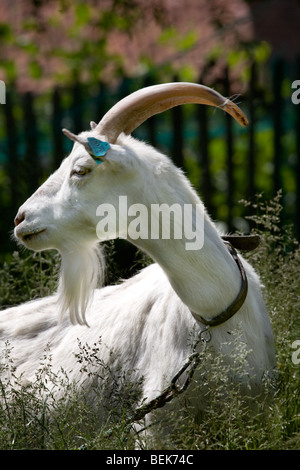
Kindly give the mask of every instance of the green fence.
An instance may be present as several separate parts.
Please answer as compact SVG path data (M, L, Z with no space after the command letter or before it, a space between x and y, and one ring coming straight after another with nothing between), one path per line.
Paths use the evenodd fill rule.
M176 108L150 119L135 131L134 135L139 138L148 141L172 157L176 164L184 169L199 192L212 217L223 222L228 230L247 230L244 217L247 209L240 203L240 199L253 199L256 193L264 193L265 198L270 198L281 188L283 192L283 221L293 224L295 233L299 237L300 229L300 107L292 103L291 97L292 93L291 84L300 74L300 67L288 65L279 60L273 64L269 80L262 86L261 71L256 65L252 64L247 93L235 100L248 115L250 123L247 128L241 128L228 116L219 110L197 105L188 105ZM91 85L76 83L68 88L58 88L41 96L30 93L18 95L11 86L6 86L6 104L0 105L0 205L2 214L0 232L1 254L9 252L16 248L10 237L13 226L13 218L19 206L58 166L71 147L71 142L62 135L61 128L66 127L76 133L89 128L89 120L98 120L115 102L136 89L156 82L156 79L125 79L114 90L100 83ZM232 95L227 68L213 87L227 97ZM200 81L205 84L205 76Z

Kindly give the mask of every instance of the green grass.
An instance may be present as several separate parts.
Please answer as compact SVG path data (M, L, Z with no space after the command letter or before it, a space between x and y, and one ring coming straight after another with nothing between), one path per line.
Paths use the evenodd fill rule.
M279 195L266 204L260 195L252 206L251 222L255 233L261 234L261 245L246 256L260 274L265 287L264 293L275 337L278 366L278 382L271 399L263 399L253 406L241 398L240 392L227 381L226 367L222 358L212 361L209 349L202 358L198 373L206 383L209 400L207 408L201 419L195 422L192 403L183 394L175 400L181 412L175 411L172 405L160 411L172 431L166 433L161 430L159 421L151 427L151 440L147 438L140 444L155 449L200 449L227 450L299 449L300 442L300 365L292 362L293 342L300 339L299 309L300 305L300 285L299 281L300 251L298 243L293 239L291 227L281 227L281 199ZM51 352L46 349L35 381L30 387L20 388L14 374L11 346L7 343L2 349L0 392L0 449L134 449L137 436L128 420L139 389L121 372L113 375L106 365L102 364L101 381L95 376L94 404L90 404L64 373L57 377L51 371ZM54 252L38 254L17 253L0 270L0 297L2 306L18 304L27 299L51 293L54 289L59 268L59 259ZM86 374L92 365L98 365L97 345L80 344L80 353L77 358ZM53 392L57 387L64 389L64 399L53 400ZM107 395L110 399L110 406L105 405ZM99 425L99 414L103 419Z

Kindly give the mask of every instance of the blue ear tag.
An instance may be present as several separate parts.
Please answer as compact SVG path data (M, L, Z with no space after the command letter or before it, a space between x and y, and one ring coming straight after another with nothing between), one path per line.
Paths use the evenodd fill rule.
M92 152L95 157L99 157L104 156L109 148L110 148L110 144L102 141L93 137L88 137L87 139ZM103 162L99 158L95 158L96 163L99 164Z

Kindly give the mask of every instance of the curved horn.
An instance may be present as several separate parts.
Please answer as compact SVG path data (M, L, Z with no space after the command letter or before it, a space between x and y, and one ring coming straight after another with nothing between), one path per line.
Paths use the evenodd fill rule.
M101 135L105 136L110 143L114 143L122 132L128 135L132 133L136 128L149 118L154 115L179 105L190 103L211 105L223 109L228 113L244 127L249 123L246 117L239 107L231 101L212 89L203 85L181 82L176 82L152 86L141 89L124 98L115 105L106 113L97 126L96 129Z

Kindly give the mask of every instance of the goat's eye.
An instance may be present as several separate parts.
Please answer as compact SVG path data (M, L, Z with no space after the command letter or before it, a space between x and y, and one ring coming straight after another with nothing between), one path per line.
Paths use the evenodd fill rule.
M88 168L83 167L79 168L75 168L71 170L70 177L74 176L77 177L82 177L88 174L91 170Z

